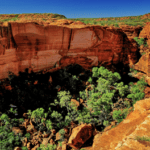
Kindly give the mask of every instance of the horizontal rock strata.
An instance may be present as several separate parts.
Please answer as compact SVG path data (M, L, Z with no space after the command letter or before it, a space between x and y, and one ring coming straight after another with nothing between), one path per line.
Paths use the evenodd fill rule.
M12 22L8 23L8 27L0 26L0 79L7 78L8 76L8 70L16 74L20 71L24 71L25 68L31 68L35 72L42 70L46 68L53 68L57 62L59 68L71 64L76 63L82 66L83 68L88 69L94 66L103 66L112 71L116 71L120 73L126 73L128 69L129 61L129 55L130 57L130 61L134 64L138 61L137 54L138 49L135 40L129 40L126 35L121 29L117 29L98 26L90 26L79 28L69 28L61 26L53 25L46 26L44 27L36 23L31 22L29 23L20 23Z

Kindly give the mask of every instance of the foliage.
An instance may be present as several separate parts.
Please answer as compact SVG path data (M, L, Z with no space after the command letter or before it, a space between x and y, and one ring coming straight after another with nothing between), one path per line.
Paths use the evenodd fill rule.
M36 149L39 150L55 150L57 146L56 145L52 145L48 144L47 147L43 144L40 144L40 147Z
M29 141L30 138L30 133L26 133L25 135Z
M146 48L147 44L147 42L145 45L144 38L143 38L138 39L138 37L134 37L134 39L140 47L140 45L144 45Z
M127 98L131 98L133 101L132 105L133 105L137 102L136 101L143 99L145 95L144 90L144 86L148 84L144 81L144 78L143 78L137 82L137 85L133 85L132 81L130 84L131 86L132 84L131 90L130 88L131 94L128 95Z
M104 126L108 126L109 125L109 121L105 121L105 119L103 123Z
M121 115L119 114L121 114L121 110L117 110L119 111L115 110L113 113L113 117L115 120L116 118L119 123L123 120L123 116Z
M108 125L108 123L107 118L113 104L112 101L111 101L114 95L115 91L118 90L121 97L125 97L129 92L128 86L126 85L124 86L122 82L117 84L116 81L120 79L120 75L117 73L112 74L111 72L107 70L103 67L98 68L93 68L93 73L92 77L98 77L98 76L100 73L102 77L101 77L96 81L99 82L96 88L95 89L93 84L92 86L94 89L89 92L87 96L84 91L80 91L80 95L82 98L87 100L87 105L88 109L84 107L82 111L78 110L78 111L72 107L73 111L72 109L71 113L69 112L68 113L69 116L66 116L66 122L68 118L69 122L70 121L72 120L77 121L80 123L82 122L87 123L92 123L92 124L100 122L106 124L106 120ZM62 92L63 91L59 92L60 103L61 107L62 107L66 106L68 111L70 111L69 110L70 102L69 101L71 97L69 96L69 92L67 93L66 91ZM91 77L88 81L91 83L92 83L92 79ZM113 87L115 90L110 90L110 87ZM126 117L124 116L126 115L122 114L122 118ZM102 118L101 112L105 117ZM89 109L91 109L94 111L89 111ZM69 118L73 118L71 119L69 120ZM58 103L59 102L55 103L58 104Z
M139 71L134 69L134 65L132 65L131 69L130 67L130 72L134 72L132 73L137 74L139 72L141 71Z
M17 19L19 18L15 17L10 20L14 21L19 20Z
M146 137L142 136L144 137L136 136L136 138L134 139L139 140L146 141L150 141L150 138Z
M111 104L112 106L111 100L114 94L115 90L110 91L108 87L111 87L112 83L115 84L112 87L118 90L119 90L119 95L122 97L126 97L129 92L128 86L126 84L124 87L122 82L117 84L118 83L114 83L118 80L116 79L120 79L120 75L119 77L118 73L114 73L114 77L109 71L104 70L104 69L102 66L101 69L93 68L93 77L96 76L97 78L98 74L101 74L104 78L108 79L106 80L102 78L100 78L96 81L100 83L97 86L96 90L97 90L101 93L95 92L97 93L92 93L95 91L93 90L92 89L91 100L87 102L89 108L91 108L95 111L100 112L97 110L101 110L106 113L110 112L108 111L111 106L107 106ZM134 93L133 95L137 95L138 99L139 100L143 98L144 97L144 93L142 93L143 89L144 89L144 85L146 85L146 82L140 80L140 81L137 82L137 85L132 88L131 88L130 92L133 93ZM132 97L132 100L134 99L134 96L133 98L129 93L128 98L130 97L131 98ZM126 117L124 116L126 115L122 114L122 118ZM136 90L136 89L140 88L142 90ZM110 94L110 98L109 100L109 96ZM89 80L90 82L92 81L90 80ZM135 90L136 92L136 94L135 94ZM100 119L101 118L97 119L100 120ZM120 121L119 119L118 121ZM105 98L106 97L108 98Z
M3 19L2 22L9 21L12 19Z
M0 143L1 150L2 149L9 150L14 148L15 147L19 145L21 146L22 142L21 141L21 135L19 134L15 135L14 133L10 131L10 126L9 128L8 124L4 126L0 126L0 140L1 138Z
M62 129L58 131L60 132L59 133L61 136L60 140L63 141L64 137L65 131L66 130Z
M123 111L119 110L117 111L116 109L113 113L113 118L117 120L118 123L122 122L125 117L126 119L126 117L128 113L128 108L124 109Z
M22 147L21 146L22 150L28 150L28 148L26 147Z
M29 118L34 119L34 120L38 125L39 126L45 123L48 130L52 129L53 127L57 127L60 129L59 132L62 136L62 139L65 132L62 128L66 126L68 126L71 121L78 121L79 124L84 123L96 124L100 125L103 124L104 126L108 126L111 118L110 117L110 112L112 111L113 105L112 99L116 96L115 93L118 92L117 98L118 97L126 98L131 98L134 104L137 100L143 99L144 95L144 87L147 83L143 79L138 81L136 86L132 82L129 84L131 88L128 87L128 85L124 85L123 82L118 83L121 78L119 74L117 72L113 73L110 71L101 66L100 68L96 67L93 68L92 71L93 72L92 77L89 78L88 82L89 82L92 89L86 93L86 90L82 91L80 91L80 95L86 103L85 103L87 107L83 107L81 110L77 110L77 106L72 102L70 102L71 97L70 91L62 91L58 92L57 98L60 100L54 99L54 103L50 103L51 106L60 106L61 108L59 112L54 110L52 111L50 106L48 112L44 114L44 110L43 108L39 108L33 111L29 110L28 111ZM9 119L9 117L5 114L4 113L1 117L2 125L4 122L7 132L12 126L10 125L17 125L17 121L17 119ZM127 109L115 111L113 113L112 118L118 120L116 121L120 122L127 116L129 106ZM73 77L71 74L73 82L78 80L78 79L75 74ZM64 116L63 110L65 110L66 108L67 114ZM12 110L11 108L10 112L14 113L17 112ZM30 138L30 135L26 134L27 138ZM11 144L11 141L15 139L13 138L12 138L9 140ZM97 84L94 83L94 79L96 79ZM18 89L18 92L22 91L20 90ZM4 147L8 146L6 145L4 144ZM22 119L18 121L23 121ZM4 139L6 138L4 135ZM5 135L7 135L6 132ZM14 145L9 145L12 146Z

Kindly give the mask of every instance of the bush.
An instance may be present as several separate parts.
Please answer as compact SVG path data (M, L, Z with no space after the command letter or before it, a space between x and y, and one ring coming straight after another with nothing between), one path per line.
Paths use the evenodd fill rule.
M52 145L48 144L47 147L43 144L40 144L40 147L36 149L39 150L55 150L57 146L56 145Z
M122 122L125 117L126 119L126 117L128 113L128 108L124 109L123 111L119 110L117 111L116 109L113 113L113 118L117 120L118 123Z
M145 95L144 91L145 87L147 84L144 80L144 77L138 81L137 84L138 85L133 85L132 81L130 84L131 86L132 84L131 90L130 88L131 94L128 95L127 98L131 98L133 100L132 107L136 102L137 101L143 99Z
M117 110L119 111L115 110L113 113L113 119L114 119L118 120L116 121L120 123L124 118L123 117L121 114L122 113L121 110Z
M21 141L21 135L17 134L16 136L13 132L10 131L10 127L8 125L8 124L4 126L0 126L0 145L1 149L10 150L15 148L13 147L20 146L21 146L22 142Z
M112 104L111 100L114 94L115 93L107 93L110 92L110 84L113 83L119 79L120 79L120 77L118 73L114 73L114 75L113 75L108 71L104 70L103 66L99 69L100 74L108 79L108 81L104 79L100 78L99 79L97 82L101 82L97 87L97 89L95 89L89 92L89 98L85 93L85 92L80 91L80 95L83 99L83 96L85 99L88 98L87 102L88 108L91 108L95 111L91 113L88 109L84 108L83 109L82 111L78 110L78 112L73 108L77 108L75 106L70 108L69 109L70 103L70 101L69 103L71 97L67 97L70 95L67 96L67 92L59 92L60 103L61 107L67 106L68 116L65 117L66 120L64 121L68 121L70 122L72 120L86 123L92 123L92 124L100 122L102 123L102 120L105 120L107 118L107 114L110 113L111 108L110 103L112 106ZM126 86L122 88L122 84L117 84L119 85L115 88L119 90L121 96L124 96L128 88L127 86ZM95 71L99 71L98 70L97 68L93 68L93 77L97 77L98 75L99 74ZM100 112L101 108L104 115L103 119L100 116L101 113ZM97 96L98 97L101 96L101 99L96 100ZM102 91L98 93L96 92L97 90ZM91 78L90 77L89 82L92 82ZM115 92L115 90L112 90L112 92ZM58 102L54 101L57 102L54 104L58 104ZM95 91L96 93L92 93ZM94 84L93 87L94 89ZM106 99L105 101L103 100ZM98 117L99 115L99 119ZM68 93L69 95L69 92Z
M146 48L147 45L148 44L144 42L144 38L137 39L139 38L137 37L134 38L134 39L140 47L140 45L144 45Z
M26 147L22 147L21 146L22 150L28 150L28 148Z
M135 97L138 97L138 100L142 99L144 97L144 93L141 92L144 90L144 85L146 85L146 83L145 82L140 80L140 81L137 82L137 86L133 89L129 90L128 86L126 84L124 87L123 82L117 83L115 83L116 81L120 79L120 77L118 73L115 73L113 74L109 71L105 69L103 68L105 67L100 67L99 69L97 68L93 68L93 77L98 77L98 75L100 75L104 78L99 77L97 81L98 83L97 88L93 89L95 90L89 91L93 93L90 94L90 96L87 101L87 104L88 108L92 108L97 115L99 115L100 114L99 109L104 115L106 119L107 117L109 112L110 112L112 104L113 104L111 100L112 100L113 97L116 90L118 90L119 92L119 96L123 98L124 96L124 98L128 95L128 97L132 98L133 101ZM110 90L110 87L113 87L115 90ZM89 80L90 83L92 83L91 77ZM103 119L99 117L98 120L99 122L101 119ZM131 96L129 93L131 93L135 93ZM125 117L123 114L122 118L124 118ZM95 91L96 93L93 92ZM82 117L83 119L83 114ZM118 120L120 121L122 120ZM139 89L141 90L138 90ZM105 121L106 123L106 120Z

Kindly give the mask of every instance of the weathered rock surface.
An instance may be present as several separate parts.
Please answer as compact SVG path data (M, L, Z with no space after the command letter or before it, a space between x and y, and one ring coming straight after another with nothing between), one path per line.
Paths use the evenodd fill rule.
M125 25L121 25L123 26L119 26L122 30L127 36L129 39L133 39L135 37L139 37L139 35L141 31L143 28L144 27L138 26L137 27L135 26L136 27Z
M13 22L8 24L8 27L0 26L0 73L0 79L8 77L8 71L11 71L17 75L19 71L24 71L25 68L32 68L36 72L43 69L48 68L53 68L58 61L60 66L66 66L72 63L76 63L81 64L83 68L87 69L94 66L103 66L112 71L116 71L120 73L127 73L129 62L128 56L130 55L130 58L134 65L138 61L137 54L138 49L134 40L131 42L123 32L119 29L117 30L109 28L98 26L89 26L78 28L69 28L61 26L51 25L44 27L38 24L34 23L17 23Z
M142 79L143 76L145 78L145 82L150 86L150 78L146 73L142 72L137 72L139 73L133 74L134 77L138 79Z
M104 149L111 150L120 150L131 149L135 150L138 149L145 150L150 149L150 145L149 142L140 140L135 140L136 136L146 137L150 137L150 130L149 126L150 122L150 98L146 98L148 99L141 100L136 102L136 103L134 106L134 111L129 113L128 116L122 122L115 127L111 129L108 131L104 132L101 134L97 134L94 138L93 147L92 145L93 150L106 150Z
M149 60L149 53L142 55L138 62L138 63L135 64L133 68L137 70L141 71L147 74L148 76L148 66L149 62L148 64Z
M139 37L140 38L146 38L149 49L150 47L150 22L147 22L142 31L140 32Z
M144 73L147 79L146 78L146 82L150 85L150 78L149 80L150 74L150 52L146 52L146 54L142 55L138 62L134 65L132 65L132 68L139 71Z

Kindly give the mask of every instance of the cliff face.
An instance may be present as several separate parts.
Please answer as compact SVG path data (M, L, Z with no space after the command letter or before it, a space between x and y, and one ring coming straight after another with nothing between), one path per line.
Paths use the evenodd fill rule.
M143 38L147 39L147 43L149 48L150 48L150 21L149 23L148 21L141 32L140 31L139 38Z
M133 39L135 37L139 37L140 32L142 31L143 27L139 26L134 26L136 27L133 26L124 25L120 26L120 27L125 34L126 34L129 39Z
M57 62L59 67L67 66L72 63L77 63L83 67L83 68L88 69L94 66L103 66L112 71L116 71L120 73L127 73L129 62L134 64L138 61L137 54L138 49L135 40L129 40L126 35L121 29L117 29L98 26L87 26L80 28L68 28L63 26L51 25L45 27L33 22L23 23L19 23L13 22L8 24L8 27L0 26L0 79L8 77L8 70L16 74L20 71L24 71L25 68L30 68L36 72L42 70L46 68L53 68Z

